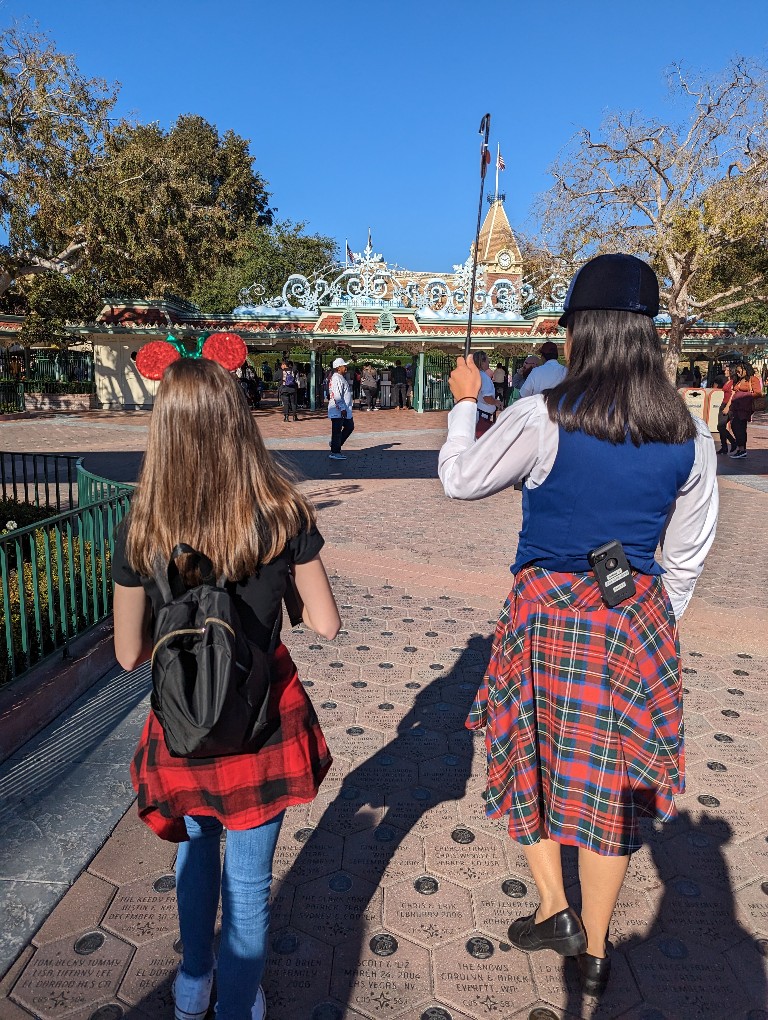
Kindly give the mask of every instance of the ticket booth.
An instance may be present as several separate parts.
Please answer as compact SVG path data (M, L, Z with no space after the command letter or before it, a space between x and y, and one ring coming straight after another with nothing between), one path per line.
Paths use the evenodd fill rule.
M705 420L706 420L707 402L707 393L705 389L697 388L681 388L680 392L687 406L692 413Z
M725 392L721 389L715 389L707 391L707 413L705 419L711 432L717 432L718 426L718 413L724 401Z

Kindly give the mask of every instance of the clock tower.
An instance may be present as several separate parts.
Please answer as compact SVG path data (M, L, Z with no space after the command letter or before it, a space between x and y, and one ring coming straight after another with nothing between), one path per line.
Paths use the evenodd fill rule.
M504 209L505 195L497 193L493 198L489 198L490 207L480 232L478 251L478 267L482 267L487 279L491 277L500 276L516 281L522 277L522 260L519 248Z

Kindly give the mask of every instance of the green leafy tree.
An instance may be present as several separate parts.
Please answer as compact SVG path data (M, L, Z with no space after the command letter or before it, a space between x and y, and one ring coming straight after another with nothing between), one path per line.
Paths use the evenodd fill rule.
M202 310L212 312L229 312L243 301L242 293L251 287L249 300L256 303L280 294L284 283L291 274L297 273L309 278L333 269L338 259L338 246L331 237L305 234L305 224L283 221L270 226L256 225L241 235L233 264L220 266L217 271L201 276L192 293L192 299Z
M254 168L247 141L230 130L222 134L202 117L185 114L167 131L158 126L108 121L117 93L99 80L83 78L71 57L60 54L45 36L14 28L0 34L0 223L8 239L0 251L0 299L7 294L16 308L20 297L27 314L24 341L65 339L64 322L95 316L104 294L190 294L197 281L235 265L242 254L245 234L268 226L273 221L266 184Z
M670 76L671 100L683 108L679 125L636 113L612 114L597 137L584 127L552 169L555 183L541 202L542 235L551 250L572 264L603 251L625 251L646 258L655 268L662 282L662 302L671 319L666 357L667 372L675 374L685 334L697 321L733 318L735 310L763 299L768 289L768 263L764 257L768 215L768 138L767 75L765 69L738 58L716 80L694 80L676 66Z
M0 226L8 241L0 247L0 296L18 279L48 273L69 273L83 261L89 239L70 211L82 181L90 175L103 150L103 140L117 92L100 79L86 79L77 68L72 57L58 53L46 36L14 26L0 33Z

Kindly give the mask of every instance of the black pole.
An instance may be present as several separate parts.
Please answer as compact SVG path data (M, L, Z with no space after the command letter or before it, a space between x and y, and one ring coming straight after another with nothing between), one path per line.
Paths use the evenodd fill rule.
M469 302L467 333L464 352L465 361L469 356L471 345L471 334L474 298L475 292L480 229L481 225L484 184L487 166L490 159L488 144L490 128L490 113L486 113L481 121L479 132L483 137L481 144L480 189L476 234L473 259L471 283Z

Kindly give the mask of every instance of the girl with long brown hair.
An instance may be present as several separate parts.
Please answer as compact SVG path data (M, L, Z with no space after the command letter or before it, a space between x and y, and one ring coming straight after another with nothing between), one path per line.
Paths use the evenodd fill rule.
M178 543L186 543L212 561L215 576L224 576L249 639L267 653L291 576L304 604L304 624L331 640L341 623L319 552L322 546L313 508L268 453L236 380L220 365L204 357L179 359L164 370L151 418L147 450L126 525L117 532L113 560L115 641L116 657L124 669L134 669L151 656L151 613L163 602L153 577L158 563L167 563ZM215 758L180 758L169 755L158 719L151 710L131 767L140 816L161 838L179 842L176 884L183 955L173 986L176 1020L202 1020L209 1009L215 965L217 969L217 1020L262 1020L267 1010L260 982L265 960L272 859L285 808L312 800L332 761L325 740L287 649L280 642L274 652L269 701L269 737L258 752ZM222 934L217 965L214 957L215 922L220 897L222 904ZM182 557L178 567L187 585L200 583L191 562ZM223 869L220 864L219 837L227 829Z

